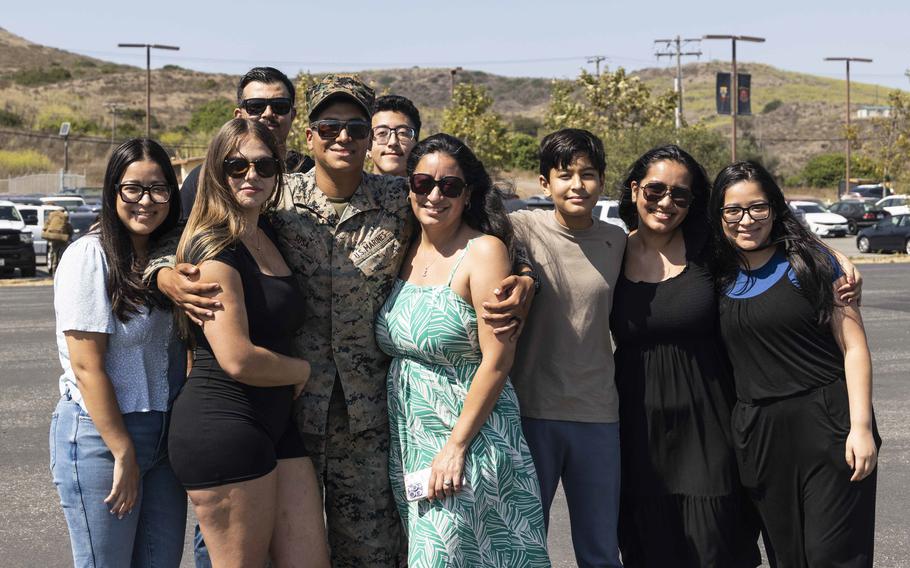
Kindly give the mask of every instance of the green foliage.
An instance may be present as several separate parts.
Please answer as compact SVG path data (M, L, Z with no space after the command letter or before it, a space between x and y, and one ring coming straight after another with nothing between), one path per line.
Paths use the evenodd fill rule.
M37 86L56 83L73 78L71 72L66 69L52 66L49 70L42 67L30 69L24 69L13 73L11 77L14 82L24 86Z
M71 126L71 135L108 135L110 130L105 128L94 120L85 116L71 107L63 104L50 104L44 106L35 117L34 129L44 132L58 133L62 122L69 122Z
M21 116L8 109L0 109L0 126L9 127L21 127L24 121Z
M535 137L522 132L509 132L506 137L507 149L508 155L506 165L507 169L516 170L534 171L538 169L539 156L538 158L539 142Z
M836 187L844 177L845 171L845 156L841 152L815 155L809 160L803 169L802 180L806 185L813 187ZM852 155L851 160L851 177L861 177L874 178L878 177L875 163L867 157Z
M510 118L509 120L511 129L516 132L524 133L533 137L538 136L538 131L543 125L541 121L535 118L522 115L517 115Z
M891 116L875 120L882 137L878 144L869 149L868 156L874 161L882 179L903 184L904 188L910 181L910 94L895 90L889 94L888 101L891 111Z
M0 150L0 176L17 176L31 173L51 171L53 167L51 160L45 155L33 150L10 151L6 150Z
M504 122L500 116L492 111L493 100L485 88L469 83L461 83L456 85L451 105L443 113L442 131L461 139L471 148L488 169L497 169L508 165L509 157L506 146L507 132Z
M167 71L179 71L184 69L178 65L171 64L167 64L162 67L162 70Z
M305 133L308 123L309 110L306 106L305 102L306 91L317 82L317 77L312 74L300 72L295 80L295 86L297 102L297 110L298 114L296 119L292 124L287 141L287 148L291 149L295 149L300 152L305 152L307 147Z
M212 132L220 128L226 122L232 118L235 107L235 103L228 99L218 98L207 102L198 107L193 111L188 125L188 129L193 132Z
M218 88L218 82L211 78L207 78L202 84L202 89L207 90L214 90Z
M767 114L772 112L782 106L783 102L779 99L773 99L764 105L761 111L761 114Z

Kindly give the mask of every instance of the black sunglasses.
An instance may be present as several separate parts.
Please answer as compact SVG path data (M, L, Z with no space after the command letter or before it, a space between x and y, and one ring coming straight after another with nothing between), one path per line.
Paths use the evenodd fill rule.
M348 120L326 119L312 122L310 126L318 135L322 140L331 140L337 138L340 134L342 130L346 131L349 137L356 140L362 140L369 137L371 130L368 122L361 119Z
M240 105L250 116L258 116L263 114L267 107L271 107L274 114L279 115L287 115L291 110L293 105L290 98L282 97L277 98L255 98L245 99L241 101Z
M466 186L466 182L460 178L453 176L446 176L437 180L431 174L412 174L409 179L411 190L418 195L429 195L432 191L434 187L439 187L441 194L448 198L455 198L460 197Z
M265 178L269 178L274 176L280 171L280 162L276 159L272 157L265 157L250 161L245 158L242 157L238 158L226 158L223 163L224 170L226 175L233 178L240 178L244 177L252 166L260 177Z
M650 202L658 202L668 194L670 195L671 199L676 206L682 208L688 208L693 200L693 195L690 189L684 187L674 186L670 186L661 182L651 182L640 187L644 199Z
M126 203L139 203L145 194L148 194L152 202L158 204L163 204L169 202L171 195L171 185L157 183L147 186L136 183L120 183L117 187L121 200Z

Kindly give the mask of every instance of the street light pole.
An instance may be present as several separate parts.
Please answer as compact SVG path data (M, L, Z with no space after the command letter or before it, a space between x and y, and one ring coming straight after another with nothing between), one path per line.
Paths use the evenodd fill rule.
M681 59L684 56L695 56L700 57L701 51L682 52L683 46L691 42L699 42L702 40L690 38L683 39L678 35L673 39L660 39L654 40L654 44L665 44L665 50L654 53L659 60L662 57L676 57L676 78L674 84L674 90L677 95L677 104L675 120L675 127L678 131L681 127L683 119L683 89ZM671 49L675 43L675 50Z
M150 49L179 50L180 48L176 46L163 45L159 44L120 43L117 47L126 48L146 48L146 69L147 73L146 90L146 138L150 138L151 92L150 84L151 80L150 67Z
M824 61L843 61L846 65L846 116L845 139L845 178L844 193L850 192L851 148L850 130L851 126L850 103L850 65L851 61L872 63L873 59L852 57L826 57Z
M711 34L703 36L704 40L731 40L732 44L732 70L731 85L732 103L731 107L732 123L731 150L732 161L736 163L737 157L737 129L738 107L738 99L739 95L738 88L737 61L737 41L745 41L759 43L765 42L765 38L752 36L734 35L726 35Z
M450 87L451 99L454 100L455 79L457 72L464 70L461 66L457 66L459 67L450 68L449 73L450 71Z

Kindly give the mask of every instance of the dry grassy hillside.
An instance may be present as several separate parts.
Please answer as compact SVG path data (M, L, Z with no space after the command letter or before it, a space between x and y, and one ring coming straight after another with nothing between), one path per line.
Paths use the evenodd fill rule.
M35 44L0 28L0 147L7 149L36 149L56 163L60 162L60 140L47 140L11 133L25 131L55 134L62 121L72 122L74 136L96 137L96 142L71 142L71 170L88 172L91 183L97 183L109 148L99 139L110 136L111 114L105 103L119 103L117 138L144 133L145 69L112 63ZM844 81L785 71L761 64L743 63L740 71L752 73L754 116L741 119L742 134L753 137L765 150L780 159L782 173L796 173L811 155L841 149ZM194 110L215 98L232 99L238 76L198 72L171 65L152 71L153 107L153 137L185 129ZM364 71L358 74L380 93L397 93L411 98L421 109L427 134L437 130L450 96L450 75L447 69L414 68ZM466 69L456 75L459 82L468 81L485 86L495 100L494 109L513 121L524 116L525 128L541 122L545 113L552 83L551 79L505 77ZM730 118L714 115L714 73L729 70L728 62L707 62L684 65L685 117L691 123L701 121L728 133ZM885 104L888 88L853 82L853 105ZM674 68L653 68L634 72L657 93L671 89ZM870 122L857 121L861 141L875 136ZM183 153L201 153L196 148L184 149Z

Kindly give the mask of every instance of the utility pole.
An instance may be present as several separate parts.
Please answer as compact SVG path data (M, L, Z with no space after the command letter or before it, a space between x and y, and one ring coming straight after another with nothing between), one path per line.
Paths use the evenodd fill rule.
M153 49L175 50L174 51L181 49L179 47L166 45L156 44L124 43L120 43L117 47L126 48L145 48L146 52L146 100L146 138L150 138L151 94L151 90L150 85L151 81L150 68L150 50Z
M845 139L845 181L844 192L850 192L851 146L851 125L850 102L850 63L854 61L871 63L873 59L853 57L826 57L824 61L843 61L846 65L846 116Z
M116 114L119 107L124 105L121 103L108 102L103 105L108 108L112 114L112 126L111 143L112 147L115 143L116 125Z
M450 68L450 85L451 99L454 100L455 81L457 72L464 70L461 66Z
M587 59L587 63L594 63L596 68L596 74L598 78L600 75L600 63L608 58L601 55L593 56Z
M676 57L676 76L674 84L674 90L677 94L677 105L675 117L675 127L678 131L681 128L683 116L683 88L682 79L681 58L685 56L693 56L700 57L701 51L695 51L683 52L682 49L686 44L694 42L700 42L701 40L697 38L689 38L683 39L678 35L673 39L660 39L654 40L654 43L663 45L663 50L658 50L655 54L658 59L662 57Z
M737 41L743 41L759 43L765 42L765 38L752 36L734 35L725 35L709 34L702 37L706 40L731 40L732 44L732 71L731 82L732 104L731 108L732 124L731 149L732 161L736 163L737 157L737 134L738 100L739 96L738 87L737 62Z

